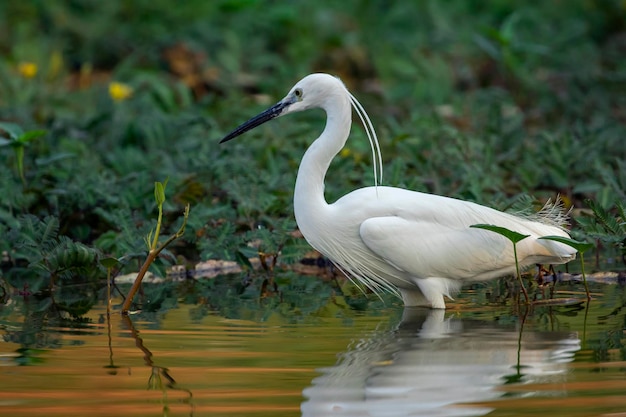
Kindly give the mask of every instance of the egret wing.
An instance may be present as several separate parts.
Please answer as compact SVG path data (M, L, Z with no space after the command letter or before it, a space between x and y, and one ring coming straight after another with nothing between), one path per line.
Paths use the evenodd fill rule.
M461 226L451 227L441 223L423 220L411 220L395 216L369 218L360 225L360 236L367 247L391 265L418 278L437 277L445 277L453 279L480 279L481 274L508 268L514 264L513 248L511 242L493 232Z

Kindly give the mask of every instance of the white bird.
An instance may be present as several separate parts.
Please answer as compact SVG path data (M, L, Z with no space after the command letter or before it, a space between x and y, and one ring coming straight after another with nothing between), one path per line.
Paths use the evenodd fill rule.
M545 235L570 236L558 224L564 217L558 206L547 207L544 214L531 219L506 213L481 205L452 198L379 185L378 181L382 174L382 160L378 141L371 122L364 109L339 79L327 74L311 74L299 81L282 100L267 110L244 123L222 139L220 143L228 141L276 117L313 108L321 108L326 112L327 120L324 130L306 151L299 166L294 193L294 212L299 229L310 245L328 258L354 281L374 291L386 290L398 294L406 306L423 306L445 309L444 295L450 297L465 283L487 280L516 272L513 244L504 237L493 232L469 227L476 224L492 224L530 236L516 245L520 267L536 264L562 264L574 259L576 251L568 246L554 241L537 239ZM351 112L354 107L366 130L372 148L375 186L358 189L329 204L324 197L324 179L332 159L340 152L348 138L352 123Z

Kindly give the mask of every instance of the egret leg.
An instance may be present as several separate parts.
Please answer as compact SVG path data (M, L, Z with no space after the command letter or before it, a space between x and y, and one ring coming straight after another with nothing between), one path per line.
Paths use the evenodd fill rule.
M415 288L409 289L399 288L403 301L404 305L408 307L431 307L431 302L424 296L419 288Z
M417 285L428 302L428 306L435 309L445 309L444 295L451 297L450 293L458 291L459 287L458 283L450 279L439 277L431 277L427 278L418 278L414 280Z
M421 282L422 285L419 285L428 301L429 306L434 309L445 309L445 303L443 295L438 289L428 286L426 282Z

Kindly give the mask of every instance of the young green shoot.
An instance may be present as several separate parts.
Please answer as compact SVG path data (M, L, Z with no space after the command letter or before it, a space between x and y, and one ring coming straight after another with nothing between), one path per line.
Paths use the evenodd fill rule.
M158 213L157 224L155 230L152 230L146 238L146 242L150 251L155 250L157 247L162 223L163 209L163 205L165 201L165 190L167 183L169 179L166 179L163 183L159 182L155 182L154 194L158 209Z
M477 224L469 226L473 228L478 228L494 232L501 235L509 240L513 243L514 255L516 271L518 280L525 298L526 304L530 303L528 294L523 283L521 276L518 259L517 252L517 243L531 235L525 235L508 229L503 227L493 225L485 224Z
M25 132L23 130L19 125L12 123L4 122L0 122L0 131L4 131L8 138L0 137L0 147L7 146L11 146L14 150L16 158L16 164L18 173L24 185L26 185L23 160L24 160L24 149L28 144L31 141L47 133L45 130L33 130Z
M569 246L578 251L580 255L581 271L588 301L591 300L591 297L586 279L585 271L584 266L584 257L583 253L588 250L594 247L594 245L590 243L577 241L573 239L559 236L545 236L540 238L541 239L550 240L565 244Z
M159 240L162 220L163 206L165 199L165 188L167 183L167 179L164 183L155 182L155 198L159 211L156 228L148 234L145 239L148 246L148 254L136 278L122 307L122 314L128 314L132 301L136 293L140 286L142 280L151 265L163 249L164 249L175 240L183 235L189 215L190 207L188 204L185 208L183 222L181 226L177 232L171 236L164 242L159 245Z

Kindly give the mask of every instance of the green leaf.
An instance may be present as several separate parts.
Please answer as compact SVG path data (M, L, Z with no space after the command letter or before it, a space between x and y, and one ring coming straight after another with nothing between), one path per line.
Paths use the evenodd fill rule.
M154 191L155 199L157 203L159 206L163 204L165 200L164 188L162 183L158 182L155 182L155 187Z
M117 259L112 257L108 257L100 260L100 264L104 267L108 269L115 267L116 265L120 264L120 261Z
M505 237L515 244L522 240L530 236L531 235L525 235L508 229L503 227L493 225L485 224L477 224L469 226L473 228L478 228L491 231L499 234Z
M248 268L248 270L253 270L253 267L246 254L245 254L239 250L235 252L235 256L237 263L241 266Z
M5 122L0 122L0 130L1 130L7 133L10 139L15 140L19 140L17 139L24 134L23 129L18 125L13 123Z
M164 204L165 200L165 190L168 180L167 178L163 183L159 182L155 182L155 189L154 191L155 195L155 199L157 203L158 206L162 206Z
M594 247L594 245L590 243L585 242L581 242L573 239L560 236L545 236L538 238L541 239L550 240L565 244L573 248L579 252L582 253Z
M43 158L35 158L35 164L40 167L41 167L60 161L72 158L76 158L76 154L68 152L59 152Z
M144 240L148 249L149 250L153 248L152 242L152 238L154 231L155 230L150 230L149 234L148 235L144 237ZM158 239L158 235L156 238Z
M46 134L48 132L44 130L32 130L24 133L17 138L17 142L24 144L34 139L42 136Z
M24 152L24 148L23 146L19 146L14 148L16 157L17 169L20 176L20 177L24 183L25 181L24 170L23 166Z
M510 44L514 38L515 30L515 26L520 19L521 14L517 11L510 14L501 25L499 33L500 33L502 43L506 45Z

